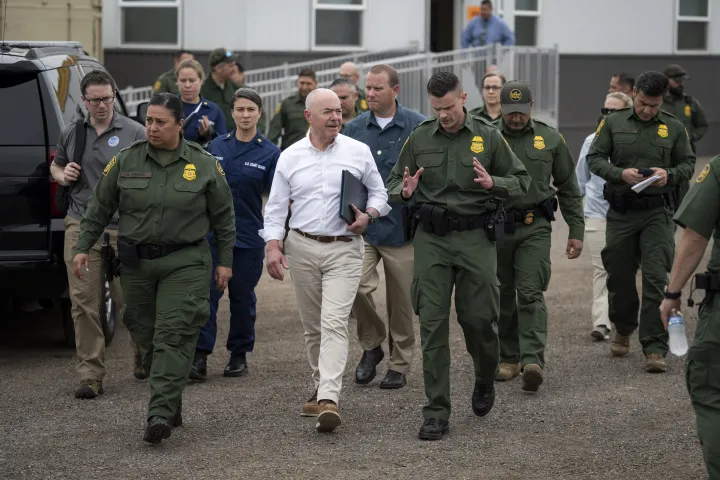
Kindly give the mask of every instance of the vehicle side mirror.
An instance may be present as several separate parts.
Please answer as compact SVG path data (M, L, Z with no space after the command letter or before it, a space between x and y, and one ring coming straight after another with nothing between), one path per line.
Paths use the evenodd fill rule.
M148 102L144 102L139 104L138 104L136 112L135 120L144 125L146 123L146 119L148 107Z

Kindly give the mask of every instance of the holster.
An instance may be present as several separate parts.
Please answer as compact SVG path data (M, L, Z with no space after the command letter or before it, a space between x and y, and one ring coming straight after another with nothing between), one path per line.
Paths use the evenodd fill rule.
M101 256L105 278L108 283L111 283L116 276L118 276L118 259L115 250L110 243L110 233L105 232L103 236L103 241L101 247Z
M486 226L485 228L488 239L497 242L501 242L506 233L512 233L515 229L514 221L508 221L506 213L502 205L502 201L496 198L496 199L486 201L485 209L487 214ZM513 231L506 232L506 229Z
M404 241L412 241L414 237L416 231L419 224L417 213L417 208L415 204L408 204L402 206L402 221L404 237Z
M557 198L553 196L545 201L539 205L539 209L546 218L550 221L556 221L555 214L558 208L558 202Z
M137 249L137 244L133 241L124 237L119 237L117 242L118 246L118 261L129 268L138 268L140 264L140 260Z

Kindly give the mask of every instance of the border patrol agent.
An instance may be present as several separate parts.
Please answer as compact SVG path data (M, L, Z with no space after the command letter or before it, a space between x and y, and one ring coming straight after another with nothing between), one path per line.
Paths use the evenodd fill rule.
M423 122L411 133L387 182L390 201L404 204L414 199L418 208L411 218L417 218L421 225L414 237L414 277L411 289L412 309L419 314L425 390L428 401L423 410L424 421L418 436L424 440L438 440L449 431L448 421L451 413L450 385L449 314L453 289L458 320L463 329L467 349L474 362L475 384L471 402L474 413L484 417L491 409L495 400L494 379L498 365L497 321L499 313L499 291L496 273L497 255L494 242L487 233L495 231L494 199L527 194L531 179L522 163L514 154L496 127L481 118L468 115L464 105L467 96L455 75L449 72L441 72L430 77L427 87L431 104L436 115Z
M610 206L607 214L606 245L601 254L608 277L609 318L617 330L610 348L614 356L626 356L630 349L630 336L638 326L638 310L640 306L636 286L636 273L642 262L642 305L640 309L639 338L644 353L647 358L646 371L653 373L665 373L668 335L663 328L658 307L662 299L674 253L674 226L671 215L677 206L677 187L690 179L694 171L695 159L685 127L676 117L659 110L668 87L668 79L661 72L644 72L638 79L633 91L633 107L616 111L606 116L597 128L595 139L586 158L590 172L605 180L604 195ZM659 179L638 194L630 188L651 175L658 175Z
M283 100L276 108L269 128L268 139L272 142L276 144L281 140L280 147L283 151L291 145L306 136L310 126L305 118L305 99L310 92L317 88L317 82L315 72L308 68L299 71L297 81L298 91L293 95Z
M195 58L192 53L184 50L180 50L173 55L174 66L172 69L165 72L159 76L153 86L153 93L161 93L166 92L176 94L174 95L179 95L179 90L177 84L177 77L176 70L178 66L182 61L190 59L191 60Z
M685 70L680 66L676 64L671 64L666 67L664 74L670 79L670 85L668 91L663 100L662 110L672 114L683 122L690 136L690 141L693 152L696 153L696 143L706 134L708 127L708 122L704 111L697 99L689 95L686 95L684 91L684 81L690 79ZM679 202L680 204L690 188L690 182L685 182L680 185Z
M231 273L235 228L231 192L218 161L198 145L184 140L179 133L182 122L182 105L179 97L166 93L154 95L149 102L146 125L147 141L139 141L124 149L110 161L97 184L81 224L81 235L75 248L74 273L80 278L87 261L87 253L117 210L119 214L118 255L120 263L120 278L126 302L124 322L143 353L143 365L149 373L150 397L145 442L158 443L170 436L171 428L181 424L181 398L191 368L192 356L201 327L206 323L209 313L209 292L207 280L211 273L210 247L204 237L213 228L219 251L219 266L215 272L219 287L223 289Z
M563 216L569 227L567 251L568 258L578 258L583 248L584 224L582 198L574 171L574 160L562 136L556 129L531 116L533 101L531 88L525 82L513 81L504 84L500 94L503 115L497 125L513 151L526 167L533 180L526 195L509 199L505 205L507 220L505 231L509 235L497 246L498 258L498 278L500 282L500 319L499 323L500 365L497 380L510 380L522 371L523 391L537 391L543 381L544 354L547 338L547 311L544 294L548 287L551 275L550 255L552 226L559 201ZM551 180L557 190L552 188Z
M209 56L209 61L210 71L205 79L201 88L201 94L205 99L214 103L220 108L224 115L226 125L233 125L232 110L232 99L233 95L238 88L230 79L233 72L236 59L232 51L227 50L223 48L219 48L212 51Z
M258 132L256 126L261 110L261 97L251 89L238 89L234 97L234 113L237 117L235 130L213 141L208 149L219 161L231 190L234 204L236 238L233 251L233 276L228 285L230 304L230 327L226 346L231 355L223 373L224 377L237 377L247 375L246 353L253 351L255 338L256 302L255 289L262 274L265 241L256 233L263 228L263 192L271 186L280 152L279 148ZM207 373L207 356L214 350L217 334L217 310L223 293L215 288L214 282L211 278L209 320L201 331L190 376L195 381L205 381ZM218 251L211 231L209 235L214 266L218 265ZM249 104L258 107L243 117L245 107ZM246 118L254 120L251 127L240 121Z
M703 169L674 218L676 223L685 229L676 253L669 284L660 308L663 321L667 329L667 321L673 310L680 310L681 290L696 269L702 259L710 238L714 240L711 257L705 273L695 275L695 287L706 290L706 296L700 304L699 315L694 341L687 354L685 374L687 387L696 415L696 424L706 466L710 479L720 479L720 282L720 156L715 156ZM689 300L689 307L694 304Z

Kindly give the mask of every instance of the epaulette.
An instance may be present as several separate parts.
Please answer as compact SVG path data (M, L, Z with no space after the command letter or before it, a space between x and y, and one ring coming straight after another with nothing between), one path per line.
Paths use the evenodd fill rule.
M424 121L423 121L416 125L415 129L416 129L424 125L434 123L437 121L437 118L434 116L426 118Z
M478 115L470 114L471 118L474 120L481 121L479 122L483 123L488 126L497 128L497 126L491 122L484 118Z
M664 110L660 110L660 116L665 115L671 117L671 118L676 120L684 125L684 123L674 115Z
M205 155L209 157L214 159L215 157L204 149L202 146L195 142L189 140L185 140L186 144L192 148L201 152Z
M120 152L122 152L130 149L141 144L146 144L148 140L144 139L142 140L137 140L128 146L125 147L120 150Z

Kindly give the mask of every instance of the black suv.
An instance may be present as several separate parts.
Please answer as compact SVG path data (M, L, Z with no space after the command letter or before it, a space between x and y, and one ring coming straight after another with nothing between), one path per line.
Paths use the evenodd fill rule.
M91 70L106 70L98 60L88 55L77 42L28 42L8 41L0 44L0 105L4 106L0 119L0 302L6 309L25 301L37 301L47 309L59 303L67 344L74 345L75 340L64 255L64 216L56 210L54 203L57 185L51 178L48 167L55 157L55 146L63 128L87 113L81 99L80 80ZM115 328L116 311L107 291L107 283L103 281L98 287L101 320L107 343L111 341ZM123 100L117 94L116 111L127 114Z

